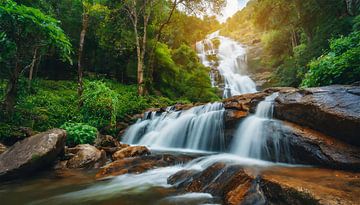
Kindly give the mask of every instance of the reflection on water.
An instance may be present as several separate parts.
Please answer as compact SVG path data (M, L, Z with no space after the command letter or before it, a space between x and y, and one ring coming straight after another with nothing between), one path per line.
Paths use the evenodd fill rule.
M89 172L72 170L60 172L46 172L41 175L32 177L31 179L7 182L6 184L0 184L0 192L1 204L47 204L110 204L133 205L144 205L157 204L162 205L185 204L215 204L219 203L219 199L213 198L210 194L202 193L194 193L184 194L179 192L167 184L167 178L181 170L203 170L215 163L220 161L230 164L240 164L250 167L259 167L279 166L279 164L248 158L243 158L229 154L219 154L196 158L187 164L154 169L140 174L127 174L100 181L96 181L94 178L96 171Z

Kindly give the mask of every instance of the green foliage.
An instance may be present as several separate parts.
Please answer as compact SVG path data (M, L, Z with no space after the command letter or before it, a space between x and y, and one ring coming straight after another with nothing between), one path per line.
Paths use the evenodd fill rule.
M312 59L320 57L326 50L330 49L329 39L336 38L342 35L348 35L351 31L351 27L357 28L358 17L352 21L352 17L347 14L345 1L308 0L296 0L292 1L284 0L251 0L246 8L234 15L226 24L224 34L248 44L252 44L258 42L263 49L256 52L256 56L250 56L248 61L252 62L252 58L256 58L261 54L262 64L253 63L248 70L252 71L263 70L273 72L273 76L271 80L271 86L299 86L309 68L309 63Z
M328 85L333 84L347 84L355 82L360 80L360 31L355 31L348 36L335 39L331 40L330 45L330 52L322 56L317 59L310 62L309 67L310 67L309 72L305 75L305 79L303 80L302 85L307 87Z
M207 102L217 100L218 98L215 93L216 91L211 85L209 75L209 70L201 64L195 52L189 47L184 44L174 50L169 49L165 44L159 44L155 52L156 62L156 71L155 75L156 89L166 96L175 99L179 98L191 101Z
M271 30L263 35L262 37L262 41L264 49L264 54L266 57L267 64L271 66L276 66L280 65L291 52L292 48L290 43L289 45L289 37L290 37L289 33L285 30Z
M75 146L79 144L93 144L97 136L98 131L96 128L86 124L82 123L72 123L68 122L64 124L59 128L66 130L67 135L66 142L68 146Z
M109 127L112 132L104 134L117 134L116 130L111 130L116 126L116 122L123 121L132 115L144 112L147 108L154 107L165 107L176 103L177 102L161 96L137 96L137 85L124 85L112 80L86 80L85 85L85 91L83 97L83 106L79 113L79 102L76 90L77 86L75 81L34 80L30 91L28 88L28 81L21 78L19 86L19 95L18 100L13 117L8 121L0 122L0 141L9 141L11 137L22 135L17 131L16 127L29 127L37 131L44 131L55 127L59 127L65 123L70 121L72 122L85 123L104 131L104 127ZM0 98L2 97L6 86L6 81L0 79Z
M18 102L16 106L16 111L13 117L13 121L18 125L29 127L39 131L44 131L50 128L57 127L70 120L75 121L81 121L82 117L78 111L78 103L75 83L68 81L53 81L37 80L32 83L32 90L27 89L28 84L26 80L22 79L21 78L20 83Z
M117 107L119 102L118 94L112 90L108 87L107 87L105 83L98 81L88 82L85 85L85 89L82 97L82 101L81 112L83 116L83 120L89 124L95 127L104 127L110 125L114 125L116 122Z
M198 41L205 39L206 35L219 29L220 29L220 25L218 21L217 21L215 17L209 17L205 16L203 20L194 16L190 16L182 12L176 11L170 24L166 26L163 32L164 40L161 42L165 42L170 48L177 48L184 44L189 45L187 46L193 45Z
M40 10L22 5L18 5L13 1L9 0L5 0L5 2L0 5L0 25L7 38L12 44L16 45L16 52L21 53L26 51L21 49L32 50L36 47L43 48L42 50L45 54L47 47L53 47L57 49L61 58L71 62L70 53L71 55L71 45L68 38L59 26L59 22L55 19L42 13ZM31 41L31 45L28 43Z

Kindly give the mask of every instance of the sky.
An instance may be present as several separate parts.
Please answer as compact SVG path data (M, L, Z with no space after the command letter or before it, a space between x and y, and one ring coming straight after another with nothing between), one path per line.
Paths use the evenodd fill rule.
M227 0L227 2L225 8L222 10L221 15L218 15L217 18L220 22L225 22L227 18L232 16L233 15L239 10L240 10L245 7L247 3L250 0Z

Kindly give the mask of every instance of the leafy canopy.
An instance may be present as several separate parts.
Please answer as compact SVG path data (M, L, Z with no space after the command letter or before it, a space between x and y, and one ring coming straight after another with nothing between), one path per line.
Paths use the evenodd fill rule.
M42 48L44 54L50 47L56 48L57 51L62 60L72 62L70 57L72 50L71 43L59 25L59 21L43 13L38 9L17 4L11 0L5 0L0 5L0 26L2 29L0 37L0 44L12 45L11 47L19 58L19 54L25 52L29 49L32 51L35 47ZM32 55L24 55L28 58L31 58ZM25 61L28 59L20 59ZM0 50L2 54L4 51Z

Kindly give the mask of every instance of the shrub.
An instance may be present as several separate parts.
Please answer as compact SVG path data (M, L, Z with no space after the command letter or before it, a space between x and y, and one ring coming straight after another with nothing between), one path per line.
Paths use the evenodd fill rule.
M82 97L82 102L83 104L81 108L81 112L83 116L83 121L95 127L100 128L113 125L116 123L116 119L117 109L119 105L119 95L113 90L108 87L104 82L98 81L94 81L85 83L85 88L84 93Z
M360 80L360 61L359 63L360 55L360 31L356 31L345 37L340 37L340 38L331 40L330 45L330 52L322 56L317 59L310 62L309 66L310 68L303 81L301 85L306 87L317 86L321 86L335 84L349 84Z
M96 128L86 124L82 123L72 123L68 122L63 125L59 128L65 129L67 133L67 137L66 141L67 145L72 146L74 146L78 144L93 144L97 136L98 132Z
M17 125L19 125L32 128L38 131L44 131L51 128L58 127L68 121L81 121L81 116L78 111L78 103L75 83L70 81L61 81L39 80L33 81L31 91L27 87L28 85L26 79L21 79L20 84L19 95L15 113L12 120Z
M184 44L178 48L173 50L169 48L164 44L159 44L155 52L156 64L156 70L154 78L156 89L166 96L172 99L180 99L189 100L195 102L207 102L217 100L219 99L216 94L216 89L212 88L209 76L209 69L202 65L199 60L195 51L188 46Z

